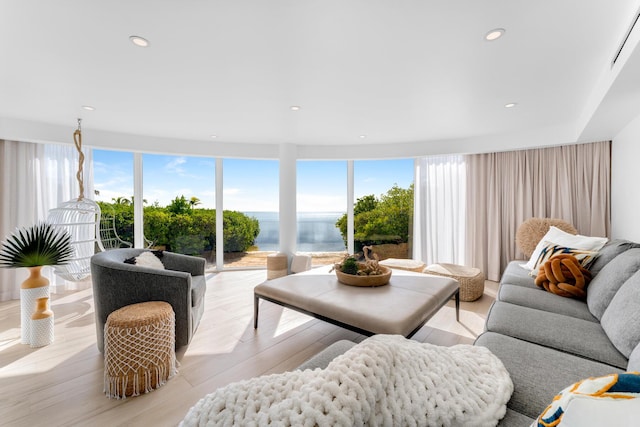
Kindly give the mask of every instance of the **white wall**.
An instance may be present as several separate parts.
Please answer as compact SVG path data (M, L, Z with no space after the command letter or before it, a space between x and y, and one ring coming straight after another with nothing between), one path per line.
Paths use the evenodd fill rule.
M640 189L638 185L640 181L640 114L631 122L613 139L612 148L611 204L612 238L623 238L640 243Z

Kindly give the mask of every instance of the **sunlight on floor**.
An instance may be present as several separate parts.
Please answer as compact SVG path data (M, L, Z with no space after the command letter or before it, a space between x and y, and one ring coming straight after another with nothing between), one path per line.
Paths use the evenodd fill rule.
M4 350L9 348L14 345L20 343L20 328L9 328L0 332L0 351L4 351Z
M277 337L295 329L314 319L308 316L301 315L290 310L284 310L283 317L277 326L273 336Z
M0 406L2 413L0 424L19 425L95 425L112 425L115 418L118 425L177 425L189 408L206 393L233 382L261 375L292 370L334 342L343 339L360 342L364 336L269 302L260 302L260 322L258 330L253 327L253 288L266 279L266 271L250 270L217 274L208 276L204 315L189 345L178 349L179 374L153 393L123 401L107 400L103 394L104 356L97 350L92 290L57 290L52 293L52 308L55 314L55 339L53 344L36 350L20 343L20 310L18 300L0 303ZM470 344L483 329L485 315L492 302L498 285L487 282L485 295L477 301L461 303L460 322L456 322L454 301L450 301L412 338L417 341L441 345Z

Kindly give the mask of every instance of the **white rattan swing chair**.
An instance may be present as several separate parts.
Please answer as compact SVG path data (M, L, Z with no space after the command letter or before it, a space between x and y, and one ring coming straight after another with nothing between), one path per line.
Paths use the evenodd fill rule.
M94 201L84 197L83 171L84 155L82 151L81 119L78 119L78 127L73 136L75 145L79 153L79 164L76 176L78 181L80 193L78 198L62 203L56 208L49 210L47 221L57 228L67 231L71 236L73 251L73 257L68 264L54 266L54 273L65 280L74 281L80 281L90 275L90 259L97 250L104 251L100 236L100 223L101 213L99 205Z

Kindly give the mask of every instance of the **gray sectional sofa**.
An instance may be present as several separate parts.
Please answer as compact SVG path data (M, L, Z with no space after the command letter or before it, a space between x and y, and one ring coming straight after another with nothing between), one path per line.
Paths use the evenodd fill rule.
M591 269L594 277L587 290L587 302L560 297L537 288L529 272L520 266L526 261L514 261L509 264L502 277L496 302L492 305L487 318L485 332L478 337L475 344L487 347L503 361L514 383L514 392L508 404L507 414L499 426L529 426L546 407L557 393L573 383L586 378L627 371L640 371L640 244L615 239L604 246ZM350 348L354 343L341 341L331 346L304 364L300 368L324 367L334 357Z
M585 378L619 372L640 370L640 245L622 240L614 240L604 245L591 269L593 279L587 289L587 302L560 297L537 288L528 272L520 266L524 261L513 261L507 267L502 277L496 302L491 307L486 322L486 330L474 344L485 346L501 359L510 373L514 386L514 392L508 406L508 412L501 425L528 426L549 405L556 394L567 386Z

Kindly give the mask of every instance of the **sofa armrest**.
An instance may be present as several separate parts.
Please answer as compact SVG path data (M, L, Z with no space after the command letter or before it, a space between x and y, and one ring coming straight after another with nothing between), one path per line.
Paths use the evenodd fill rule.
M172 270L190 273L192 275L204 275L204 273L206 262L204 258L174 253L172 252L164 252L162 259L163 264L167 270Z

